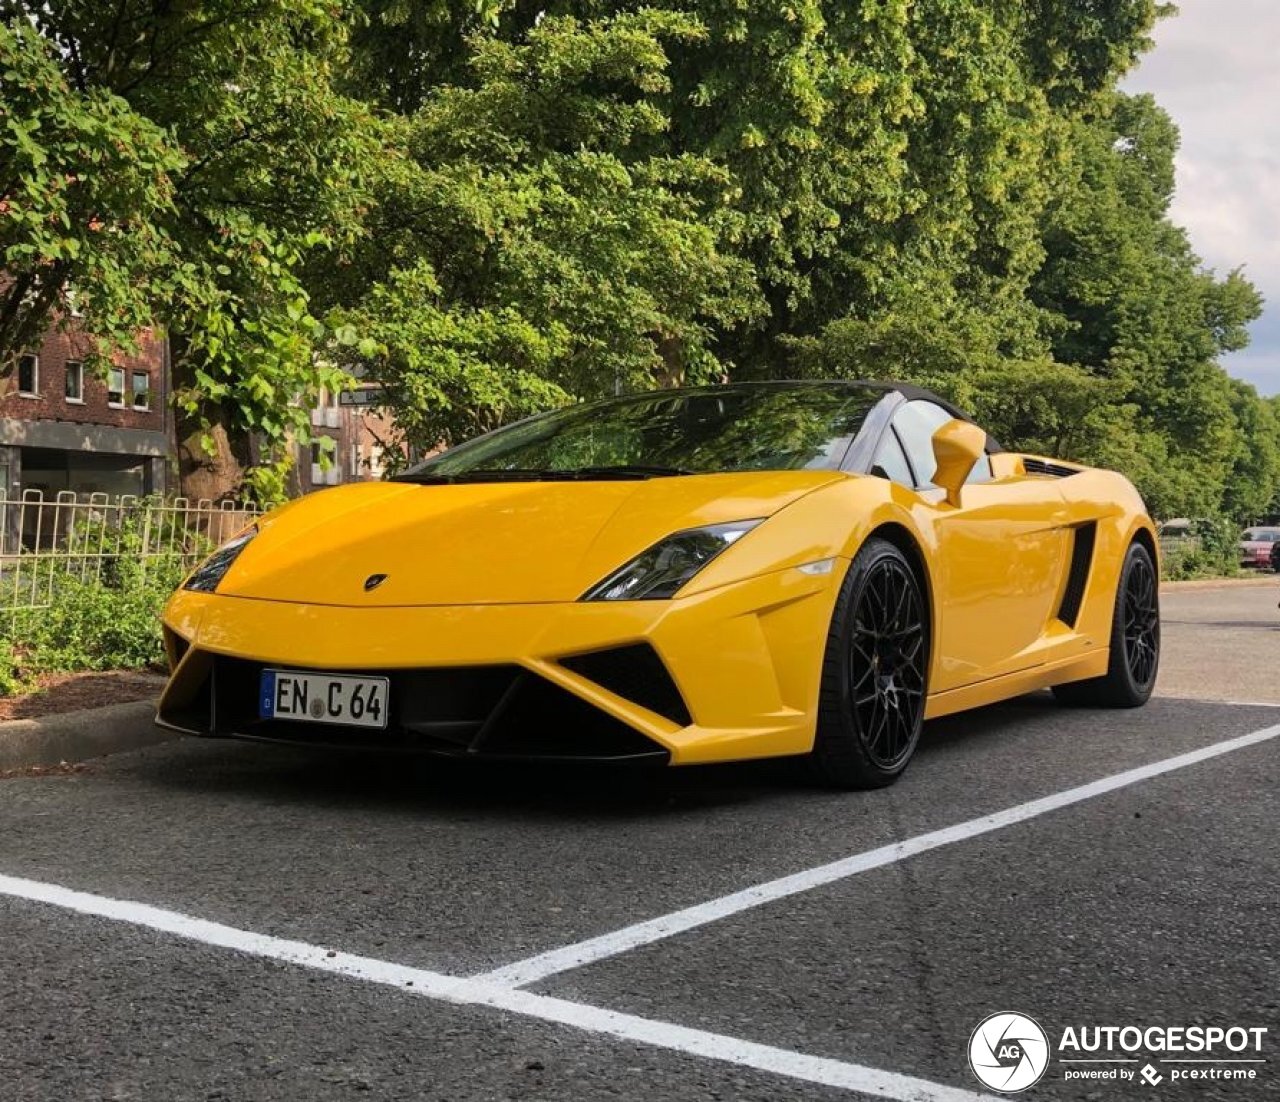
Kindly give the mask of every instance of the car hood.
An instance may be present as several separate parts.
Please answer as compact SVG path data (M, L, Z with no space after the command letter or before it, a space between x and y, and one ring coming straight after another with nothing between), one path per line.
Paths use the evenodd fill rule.
M572 601L635 555L676 530L771 515L799 497L846 475L827 471L741 473L582 482L520 482L452 484L362 483L318 492L283 507L261 520L260 533L243 551L217 590L221 595L287 602L359 606L539 603ZM368 592L364 582L376 573L387 577Z

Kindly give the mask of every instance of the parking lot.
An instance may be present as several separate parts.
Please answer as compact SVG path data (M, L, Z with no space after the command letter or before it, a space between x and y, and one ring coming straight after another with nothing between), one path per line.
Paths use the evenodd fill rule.
M1277 585L1177 590L1164 598L1166 661L1156 699L1137 712L1061 709L1047 693L927 725L919 756L897 786L874 793L817 791L787 762L644 774L610 769L467 768L451 763L317 755L281 748L185 739L102 760L77 773L0 780L0 1076L5 1100L494 1099L971 1099L985 1092L965 1058L973 1028L997 1010L1033 1016L1055 1043L1066 1027L1221 1025L1269 1029L1252 1080L1178 1082L1187 1065L1139 1052L1120 1069L1153 1065L1158 1082L1075 1079L1058 1053L1029 1098L1280 1097L1280 616Z

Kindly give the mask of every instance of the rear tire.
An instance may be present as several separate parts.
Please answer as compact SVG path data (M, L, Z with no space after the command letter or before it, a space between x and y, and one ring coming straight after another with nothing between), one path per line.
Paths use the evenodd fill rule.
M847 789L872 789L890 784L904 771L916 749L923 722L930 642L928 608L921 585L904 554L889 541L874 536L863 545L851 564L838 597L825 649L815 744L808 760L813 774L824 784Z
M1126 553L1114 602L1108 670L1102 677L1055 686L1052 691L1058 700L1066 705L1123 708L1142 706L1150 698L1158 671L1160 647L1160 626L1157 576L1150 552L1141 543L1133 542Z

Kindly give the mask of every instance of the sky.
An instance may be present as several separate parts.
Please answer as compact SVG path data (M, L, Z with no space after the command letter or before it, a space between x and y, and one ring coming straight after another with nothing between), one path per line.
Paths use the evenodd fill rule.
M1181 129L1182 143L1177 162L1177 190L1170 216L1189 231L1192 244L1206 265L1224 274L1239 266L1268 300L1262 317L1251 326L1251 345L1223 359L1227 371L1254 384L1262 394L1280 394L1280 62L1280 3L1275 0L1178 0L1179 14L1158 24L1154 34L1156 45L1124 83L1125 91L1152 93Z

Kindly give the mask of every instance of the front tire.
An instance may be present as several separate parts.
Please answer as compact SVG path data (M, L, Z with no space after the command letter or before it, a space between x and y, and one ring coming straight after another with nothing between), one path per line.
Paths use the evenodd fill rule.
M1133 542L1127 551L1121 572L1114 605L1108 671L1103 677L1055 686L1052 691L1059 701L1067 705L1127 708L1144 705L1152 694L1158 670L1160 649L1160 626L1157 575L1150 552L1141 543Z
M872 789L890 784L904 771L917 747L923 722L929 654L929 617L921 584L903 553L889 541L873 536L856 554L840 590L825 650L815 741L809 760L813 772L824 784L849 789Z

